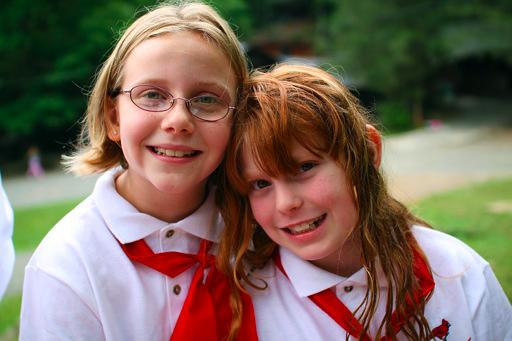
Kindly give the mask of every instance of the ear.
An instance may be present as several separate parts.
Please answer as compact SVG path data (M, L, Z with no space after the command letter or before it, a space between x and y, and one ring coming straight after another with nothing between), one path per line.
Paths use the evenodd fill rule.
M120 140L119 118L115 101L109 97L106 101L104 109L104 118L106 126L108 138L114 142L116 142Z
M366 125L367 132L370 139L370 148L372 149L373 155L373 162L376 169L378 170L380 166L381 161L382 151L381 137L377 129L371 125L367 124L369 125Z

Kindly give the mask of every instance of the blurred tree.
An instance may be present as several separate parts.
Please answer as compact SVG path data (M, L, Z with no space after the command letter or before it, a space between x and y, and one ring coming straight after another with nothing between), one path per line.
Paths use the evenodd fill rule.
M120 1L81 0L72 2L60 0L50 2L21 0L7 6L0 13L0 52L3 61L0 67L0 128L7 132L28 134L39 128L54 128L68 126L78 118L84 111L85 100L82 91L90 82L97 66L110 47L116 32L122 28L124 21L129 20L138 5L133 1Z
M211 5L218 10L222 17L228 21L240 40L243 41L248 40L251 36L253 32L253 22L254 18L246 1L244 0L210 0Z
M292 20L311 19L315 16L316 8L315 1L307 0L246 0L247 4L252 10L254 17L254 27L260 29L278 22L284 22Z
M137 17L145 12L145 6L153 6L158 2L154 0L54 0L50 1L38 0L4 0L1 5L0 18L0 57L2 61L0 65L0 144L14 148L39 134L57 134L56 139L66 142L69 137L62 137L85 112L88 91L99 66L105 59L120 33L127 26ZM243 0L217 0L214 4L230 22L240 26L239 32L250 34L251 17ZM71 133L76 134L76 126ZM45 139L55 140L53 136Z
M324 21L320 23L317 47L325 54L331 56L335 62L343 65L346 71L357 79L360 84L378 91L397 101L408 104L413 112L417 122L421 120L422 104L426 96L430 77L440 65L459 54L464 47L473 46L471 53L504 53L511 57L512 45L509 38L490 47L488 40L496 40L496 36L511 37L503 32L512 33L512 2L503 0L488 1L482 0L417 1L395 0L376 1L370 0L317 0L321 6L331 6L335 9L326 16ZM478 38L468 32L481 32Z

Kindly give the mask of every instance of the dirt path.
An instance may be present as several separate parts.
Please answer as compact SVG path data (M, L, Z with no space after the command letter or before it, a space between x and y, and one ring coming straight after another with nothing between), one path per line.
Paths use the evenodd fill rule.
M389 186L393 194L398 198L405 201L414 201L438 192L489 179L499 177L512 176L512 103L505 103L491 100L474 102L469 99L460 103L460 107L466 114L459 119L448 123L443 123L439 129L433 129L425 128L389 138L384 140L383 169L388 179Z

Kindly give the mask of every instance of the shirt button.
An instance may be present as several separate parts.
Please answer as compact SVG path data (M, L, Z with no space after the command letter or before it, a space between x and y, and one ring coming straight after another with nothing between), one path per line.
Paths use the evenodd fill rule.
M353 286L346 286L345 285L344 290L346 293L350 293L353 289Z
M170 230L166 232L166 237L169 238L173 236L174 232L174 230Z
M179 295L181 291L181 287L179 285L175 285L173 288L173 291L175 295Z

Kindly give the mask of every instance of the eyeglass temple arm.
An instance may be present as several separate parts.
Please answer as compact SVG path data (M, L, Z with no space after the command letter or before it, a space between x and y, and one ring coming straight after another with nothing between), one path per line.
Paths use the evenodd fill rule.
M118 88L110 92L109 96L113 98L117 97L120 93L129 93L132 91L130 90L123 90Z

